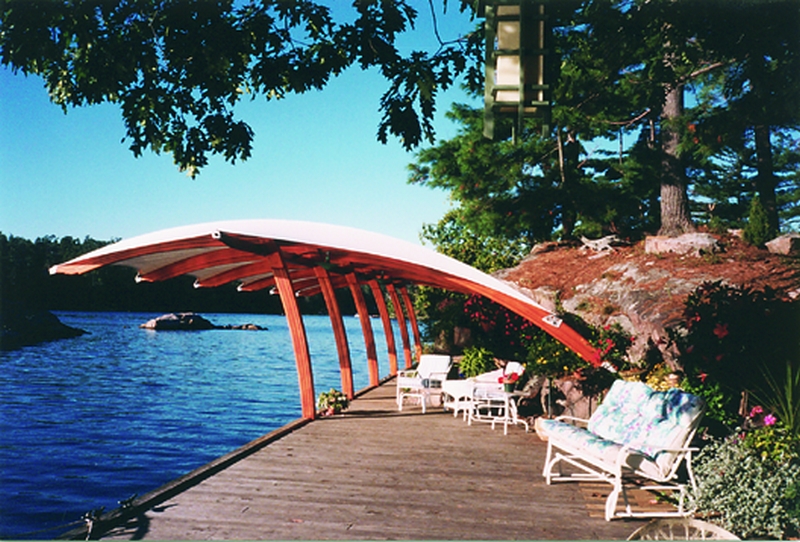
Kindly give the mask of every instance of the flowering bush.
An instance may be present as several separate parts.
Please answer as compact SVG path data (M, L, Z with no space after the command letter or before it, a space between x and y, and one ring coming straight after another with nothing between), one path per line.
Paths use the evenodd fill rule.
M587 362L570 349L543 332L538 332L533 335L528 347L527 358L531 373L544 375L548 377L555 378L574 373L578 370L588 366Z
M800 457L800 448L798 448L798 441L785 424L776 417L773 413L765 411L762 406L758 405L752 408L744 423L744 430L740 435L744 446L756 452L763 460L777 463L788 461L795 457Z
M534 336L542 332L532 322L481 296L472 295L464 304L464 311L470 322L476 344L487 348L499 358L504 359L522 359L526 354L528 342L532 340Z
M723 527L744 539L764 537L779 538L800 534L800 458L795 443L783 429L780 420L757 405L750 412L741 431L724 439L717 440L706 446L695 461L694 470L698 483L697 491L691 494L699 513L708 516Z
M629 361L627 355L627 351L636 339L622 329L620 324L616 322L594 329L594 336L591 342L597 349L595 353L595 359L591 361L593 366L597 367L601 366L612 372L616 372L626 369L629 365Z
M712 390L721 407L717 410L710 408L707 414L725 425L738 418L742 392L747 391L773 395L768 375L777 374L787 362L797 364L800 359L800 336L797 332L797 323L800 316L800 304L784 302L770 289L759 291L715 282L703 284L687 298L681 326L671 332L672 343L679 351L679 360L685 371L690 389L709 399L702 391Z

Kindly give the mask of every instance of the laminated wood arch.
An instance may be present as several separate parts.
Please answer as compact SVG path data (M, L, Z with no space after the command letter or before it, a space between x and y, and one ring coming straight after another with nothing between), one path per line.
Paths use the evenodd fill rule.
M295 296L323 293L329 303L332 289L349 288L359 312L366 345L371 386L379 383L375 343L361 287L375 281L399 290L411 324L417 357L419 353L419 333L412 305L405 288L406 284L426 285L468 294L479 294L528 319L588 361L595 359L595 350L584 338L554 315L508 284L455 260L418 245L358 229L314 223L282 220L251 220L208 223L164 230L118 242L51 268L50 273L82 274L107 265L118 265L136 268L139 281L157 281L182 275L194 276L196 287L208 287L237 282L240 290L277 289L290 323L298 370L303 416L312 419L315 415L313 380L304 329ZM340 348L340 362L343 372L347 368ZM402 309L395 305L395 312L401 314Z
M415 358L418 362L422 354L422 349L418 324L416 319L416 315L414 309L413 304L406 288L403 285L399 290L409 318L412 328L412 333L414 338L415 348Z
M390 375L396 375L398 370L397 353L394 335L388 310L383 293L377 280L373 278L367 282L370 288L382 322L388 352L389 362L389 369Z
M389 294L400 330L403 349L404 360L405 364L403 368L408 369L412 366L412 362L408 331L399 296L395 287L393 284L389 283L386 287L387 293Z

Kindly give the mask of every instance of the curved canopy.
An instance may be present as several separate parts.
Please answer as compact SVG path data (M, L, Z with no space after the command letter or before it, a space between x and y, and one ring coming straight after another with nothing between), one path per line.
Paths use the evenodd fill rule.
M164 230L118 242L51 268L50 274L82 274L106 265L120 265L136 268L138 281L160 281L182 275L195 276L195 287L212 287L238 281L240 291L251 291L275 286L275 278L269 256L279 253L286 265L296 295L314 295L320 291L314 268L321 267L329 272L334 287L347 287L346 276L354 274L361 281L377 280L386 283L401 284L410 283L432 286L468 294L479 294L530 320L588 361L592 360L595 349L580 335L554 315L508 284L458 261L421 246L379 234L342 226L286 220L244 220L200 224Z

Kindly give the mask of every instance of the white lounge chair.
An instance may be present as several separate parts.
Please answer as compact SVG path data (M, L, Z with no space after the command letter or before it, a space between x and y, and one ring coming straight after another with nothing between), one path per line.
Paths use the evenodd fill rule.
M452 361L450 355L443 355L425 354L420 357L420 361L415 369L398 371L396 399L399 411L402 411L403 403L406 398L416 398L420 401L423 413L427 412L425 407L430 403L431 393L441 393L442 382L446 380Z

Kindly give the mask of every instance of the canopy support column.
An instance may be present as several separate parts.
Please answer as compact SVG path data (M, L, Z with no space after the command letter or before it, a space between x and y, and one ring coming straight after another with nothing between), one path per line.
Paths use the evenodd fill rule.
M415 345L416 360L419 362L422 353L422 349L418 324L412 301L405 286L401 286L399 289L400 293L405 305L408 316L411 324Z
M316 267L314 268L327 309L330 318L339 360L342 391L348 398L352 400L354 396L353 377L350 352L345 328L341 312L328 271L322 267Z
M393 306L400 329L403 348L403 352L406 369L410 368L412 364L411 350L407 326L405 317L403 313L403 309L396 288L392 283L387 283L386 289L390 297L391 302Z
M374 335L372 328L368 309L364 297L357 279L354 273L347 273L346 278L360 321L364 338L368 365L369 379L370 386L374 387L379 385L379 373L377 356Z
M371 290L381 318L384 329L388 353L389 361L390 375L396 375L398 368L396 347L390 318L383 293L376 279L371 279L368 283Z
M269 263L272 267L275 281L287 320L294 350L297 368L301 403L302 417L306 419L314 419L316 415L316 405L311 362L306 333L302 317L297 302L293 285L288 271L280 251L277 251L267 256Z

